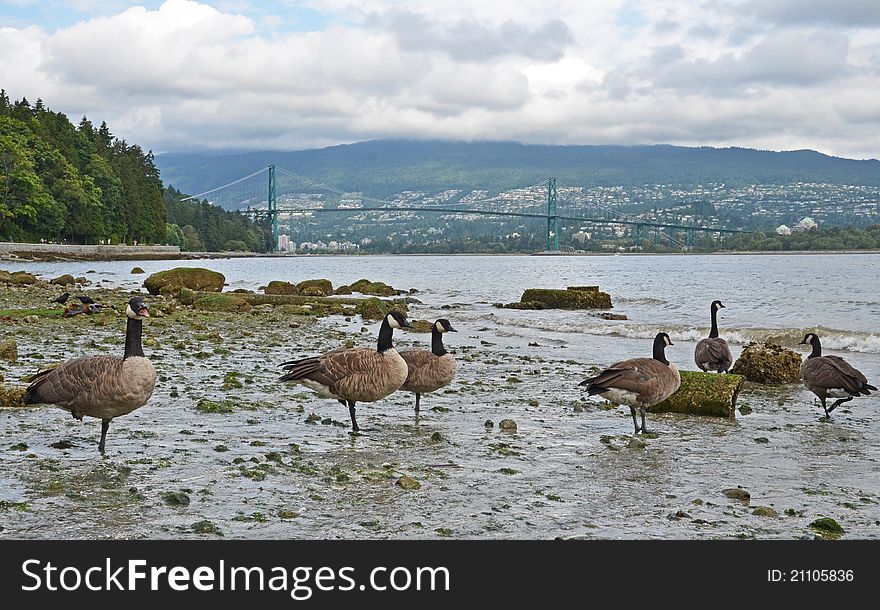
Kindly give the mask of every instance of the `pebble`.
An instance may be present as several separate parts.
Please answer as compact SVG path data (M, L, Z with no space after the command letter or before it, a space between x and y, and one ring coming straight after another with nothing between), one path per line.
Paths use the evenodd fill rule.
M499 427L502 431L509 432L517 432L517 426L516 422L512 419L504 419L499 423Z
M742 501L748 502L750 499L750 494L747 490L740 488L729 488L722 490L722 493L729 498Z
M484 423L484 427L488 429L492 429L494 427L494 423L491 419L487 419Z
M400 487L407 490L417 490L421 488L421 484L415 479L407 475L403 475L397 480L396 484Z
M757 506L752 512L753 515L764 517L768 517L775 518L779 516L777 512L773 508L766 506Z

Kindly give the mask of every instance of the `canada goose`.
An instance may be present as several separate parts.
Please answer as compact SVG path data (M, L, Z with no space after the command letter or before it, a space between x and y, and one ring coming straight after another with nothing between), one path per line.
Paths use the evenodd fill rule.
M359 431L355 415L356 402L374 402L396 391L407 379L407 365L392 345L392 336L394 328L413 328L405 316L398 311L391 311L383 317L376 349L362 348L335 350L322 355L280 364L287 373L280 377L280 381L293 381L298 382L323 396L336 399L342 404L348 405L353 432Z
M408 366L408 375L404 384L400 387L401 391L415 392L415 411L419 412L421 394L432 392L449 384L454 377L456 366L454 357L445 350L442 339L442 334L446 332L457 332L447 319L438 319L432 327L432 350L410 350L399 353Z
M635 432L647 433L645 426L645 414L647 409L661 402L676 391L680 384L680 376L676 367L665 358L665 348L673 344L666 333L661 332L656 335L653 344L653 358L635 358L616 363L596 376L580 383L587 387L589 395L599 395L616 404L625 404L630 406ZM636 407L641 412L641 427L636 420Z
M51 300L50 302L54 303L65 304L68 300L70 296L70 293L66 292L64 292L64 293L55 299Z
M804 384L809 390L819 397L826 416L830 418L830 413L840 405L860 395L867 395L878 388L867 383L866 376L838 356L823 356L819 337L814 333L808 333L800 343L812 345L812 352L803 363L801 367L801 377ZM837 398L830 408L825 405L827 397Z
M708 338L700 340L696 345L694 357L696 365L703 371L714 371L720 373L726 373L734 361L728 344L724 339L719 337L717 322L717 313L720 308L725 308L721 301L716 300L711 303L711 328Z
M86 415L102 419L102 424L99 451L104 454L106 436L111 419L129 413L145 404L152 394L156 379L156 373L152 363L144 356L141 339L143 318L149 316L147 306L141 297L130 298L126 311L127 319L124 354L122 358L104 355L76 358L51 369L41 371L33 376L31 385L26 390L24 402L30 404L43 403L54 404L70 412L74 418L81 420Z

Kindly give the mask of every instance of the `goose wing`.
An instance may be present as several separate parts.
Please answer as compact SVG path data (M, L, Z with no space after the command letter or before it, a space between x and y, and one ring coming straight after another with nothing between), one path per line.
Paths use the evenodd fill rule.
M608 390L615 389L635 393L640 402L649 403L658 402L676 390L679 384L679 378L675 371L672 367L652 358L637 358L616 363L596 376L586 380L580 384L587 386L589 395L601 394Z
M116 375L123 363L121 358L110 356L92 356L73 359L55 367L42 370L32 377L32 382L26 390L24 401L30 404L42 403L53 404L66 407L75 406L84 401L87 402L106 379L108 375Z
M728 367L732 362L732 355L728 343L722 338L709 338L700 340L695 349L695 362L701 368L707 364L715 365L709 368L722 368L725 363Z
M817 358L808 359L805 366L812 361L816 362L806 369L812 384L828 389L841 388L854 395L869 394L869 390L876 390L877 388L868 384L865 376L842 358L835 356L826 356Z
M423 350L410 350L400 352L400 355L407 364L409 370L412 374L412 371L430 365L437 357L431 351Z
M365 374L373 370L383 362L383 356L377 351L373 349L358 348L335 350L322 355L282 364L287 373L280 378L281 381L295 381L303 379L310 379L328 387L334 392L336 385L352 375Z

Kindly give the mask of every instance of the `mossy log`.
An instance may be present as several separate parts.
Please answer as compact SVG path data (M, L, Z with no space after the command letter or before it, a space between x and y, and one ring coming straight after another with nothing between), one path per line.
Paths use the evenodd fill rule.
M164 286L173 286L208 292L221 292L225 282L225 276L218 272L202 268L180 267L155 273L146 278L143 284L150 294L155 295L161 293Z
M568 310L587 309L608 309L612 308L611 298L609 294L592 287L571 287L565 290L555 289L525 289L518 305L511 303L509 308L532 309L564 309Z
M681 371L681 384L678 390L668 398L650 409L654 413L663 413L668 412L721 417L735 419L735 409L738 395L745 382L745 378L741 375L731 374L721 374L687 371Z
M775 384L796 383L800 381L801 356L797 352L773 343L750 343L744 347L739 358L731 369L731 373L742 375L749 381L764 384Z

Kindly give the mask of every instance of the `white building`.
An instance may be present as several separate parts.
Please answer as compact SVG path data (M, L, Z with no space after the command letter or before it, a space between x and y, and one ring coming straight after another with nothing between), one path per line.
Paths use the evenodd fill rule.
M289 235L285 234L280 234L278 237L278 242L277 246L279 251L283 252L287 252L292 250L289 239Z
M787 225L783 224L781 225L775 229L775 233L779 235L786 236L790 235L792 231Z

